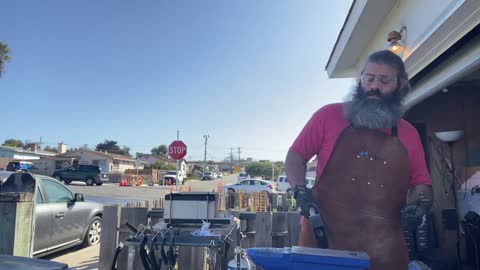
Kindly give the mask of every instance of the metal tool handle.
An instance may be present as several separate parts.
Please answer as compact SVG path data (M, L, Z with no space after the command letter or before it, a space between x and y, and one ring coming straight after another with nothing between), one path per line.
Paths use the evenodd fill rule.
M324 222L321 216L320 210L317 205L311 205L309 209L309 220L311 224L314 234L320 248L328 248L328 241L326 233L325 226Z

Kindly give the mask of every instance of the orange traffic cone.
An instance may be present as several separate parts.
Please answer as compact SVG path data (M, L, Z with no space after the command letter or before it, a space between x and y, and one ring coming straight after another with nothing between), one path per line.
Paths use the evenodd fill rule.
M189 184L188 188L188 191L191 192L191 186Z

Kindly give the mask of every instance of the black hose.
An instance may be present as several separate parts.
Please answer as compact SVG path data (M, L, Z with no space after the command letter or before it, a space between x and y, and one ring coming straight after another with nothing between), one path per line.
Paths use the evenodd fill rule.
M168 264L168 258L165 252L164 247L165 243L165 239L164 237L161 244L160 251L161 259L163 260L164 264Z
M116 247L113 258L112 263L110 269L113 270L119 270L116 267L117 260L120 253L123 248L124 245L123 242L119 242L121 243Z
M148 256L145 249L146 244L148 240L147 236L144 236L141 243L139 247L139 255L142 262L143 266L145 270L150 270L150 265L148 261Z
M172 242L167 253L167 254L169 258L169 268L170 270L174 270L174 267L176 263L176 258L174 250L173 242Z
M158 265L157 264L157 259L156 259L154 247L156 247L155 242L153 239L152 245L150 247L149 251L148 256L150 260L151 266L152 269L155 270L159 269Z

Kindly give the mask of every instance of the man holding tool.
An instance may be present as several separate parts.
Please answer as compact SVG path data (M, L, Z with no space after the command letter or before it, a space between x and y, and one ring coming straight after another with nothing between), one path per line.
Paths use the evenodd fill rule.
M370 256L372 269L406 270L408 263L408 253L401 224L401 218L412 231L421 224L424 215L429 212L433 199L430 176L426 167L424 151L418 134L414 127L402 119L404 111L402 101L410 88L406 71L402 59L388 50L376 52L370 55L361 72L351 100L345 103L329 104L319 109L311 118L296 139L289 151L286 160L286 172L302 215L306 218L303 223L299 241L299 246L318 247L366 252ZM316 154L318 160L316 184L311 190L305 187L306 163Z

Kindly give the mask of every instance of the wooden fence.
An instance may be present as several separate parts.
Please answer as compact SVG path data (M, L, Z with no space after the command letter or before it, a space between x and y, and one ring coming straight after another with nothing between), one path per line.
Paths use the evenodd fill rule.
M220 216L234 216L240 218L240 232L243 236L240 242L241 247L245 248L254 247L289 247L297 244L300 227L300 215L296 212L251 212L229 211L222 211ZM105 270L110 269L114 253L115 247L122 241L128 238L131 232L120 225L122 220L127 220L135 226L142 224L146 224L148 218L152 218L153 224L162 220L161 215L164 209L154 208L149 208L155 205L160 205L162 202L146 202L140 207L105 206L103 216L102 235L100 245L99 263L98 270ZM199 247L181 247L178 251L178 270L205 269L206 253L205 248ZM123 252L119 257L118 262L118 270L126 269L127 256L127 252ZM229 260L233 258L233 250L236 245L236 236L238 232L232 234L233 243L231 248ZM142 269L140 260L133 261L135 265L134 269ZM220 269L220 261L217 256L217 269Z

